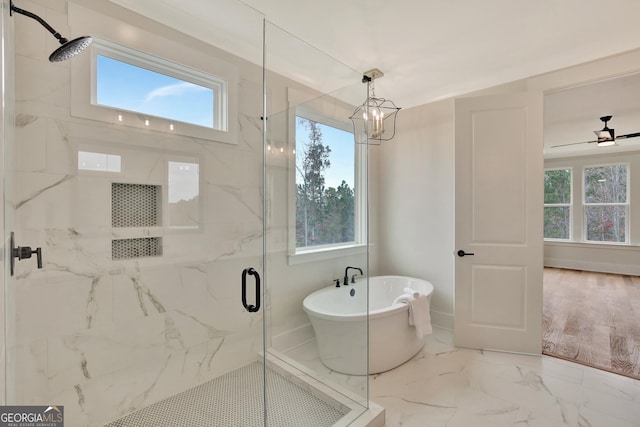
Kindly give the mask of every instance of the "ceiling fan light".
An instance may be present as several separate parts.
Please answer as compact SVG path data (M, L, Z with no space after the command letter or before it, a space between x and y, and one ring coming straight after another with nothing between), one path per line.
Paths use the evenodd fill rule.
M597 144L598 147L604 147L617 145L614 139L608 139L600 140L600 137Z

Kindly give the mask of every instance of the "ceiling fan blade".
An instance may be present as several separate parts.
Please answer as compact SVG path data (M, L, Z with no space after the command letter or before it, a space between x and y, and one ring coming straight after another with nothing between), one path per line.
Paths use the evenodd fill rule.
M573 143L561 144L552 146L549 148L553 148L567 146L583 144L592 143L596 143L599 141L595 140L591 140L593 141L586 141ZM640 137L640 134L639 135Z
M616 139L627 139L636 137L640 137L640 132L636 132L638 133L633 133L629 134L621 135L616 136Z

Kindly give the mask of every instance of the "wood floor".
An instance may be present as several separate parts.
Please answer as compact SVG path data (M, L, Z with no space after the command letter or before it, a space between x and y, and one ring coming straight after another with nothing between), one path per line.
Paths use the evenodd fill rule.
M549 268L544 269L543 338L543 353L613 372L640 380L640 277Z

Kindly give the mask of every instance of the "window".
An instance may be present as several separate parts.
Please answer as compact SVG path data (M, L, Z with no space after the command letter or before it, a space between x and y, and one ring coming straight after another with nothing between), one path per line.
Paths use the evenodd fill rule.
M552 170L545 170L544 179L544 239L558 239L569 240L571 237L571 212L572 192L571 188L572 174L572 169L556 169Z
M222 90L220 84L209 84L209 86L216 86L215 90L208 86L200 85L174 77L102 55L97 55L96 62L97 69L96 80L96 104L121 110L141 113L146 116L157 117L213 128L220 129L222 124L214 112L220 104L215 92Z
M628 180L627 165L623 164L605 166L589 167L584 168L584 207L585 229L585 240L591 242L608 242L623 243L627 242L628 192Z
M94 44L93 52L95 67L95 85L92 104L119 110L118 121L125 121L123 111L142 114L139 119L147 126L156 118L169 119L162 122L168 130L173 130L182 122L224 131L227 127L226 116L226 94L227 82L222 78L204 73L158 57L141 52L110 42L98 40ZM171 124L174 129L168 129Z
M170 59L174 57L174 52L166 52L168 59L94 36L89 55L79 55L72 65L72 80L77 81L71 88L72 95L71 112L73 116L102 121L112 124L230 143L237 143L237 121L231 120L237 113L237 87L238 72L237 67L214 58L207 62L204 70L193 68L188 63L183 65Z
M358 228L361 222L357 219L359 192L362 186L358 184L356 170L356 148L352 132L346 126L327 120L332 125L327 124L315 115L313 119L300 115L296 115L296 126L295 189L296 193L295 232L295 241L296 251L358 243Z

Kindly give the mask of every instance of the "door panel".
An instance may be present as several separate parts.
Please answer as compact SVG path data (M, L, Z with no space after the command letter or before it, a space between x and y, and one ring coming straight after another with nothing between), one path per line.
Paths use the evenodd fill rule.
M524 316L526 312L525 301L525 270L521 267L497 266L484 266L473 266L472 271L471 289L472 297L472 308L471 324L475 326L485 325L490 327L496 325L514 328L524 328ZM496 310L496 306L500 307L500 310ZM499 299L494 301L496 295Z
M537 354L541 352L542 297L542 205L542 95L528 93L460 99L456 101L456 248L474 256L456 256L455 311L455 342L457 346Z
M473 228L473 242L478 243L524 243L526 230L524 210L525 178L520 171L525 171L525 148L526 140L523 131L524 127L522 110L517 109L482 111L473 114L472 167L473 220L471 224ZM495 132L499 132L502 138L496 138ZM506 193L511 197L505 198ZM502 159L509 159L505 163Z

